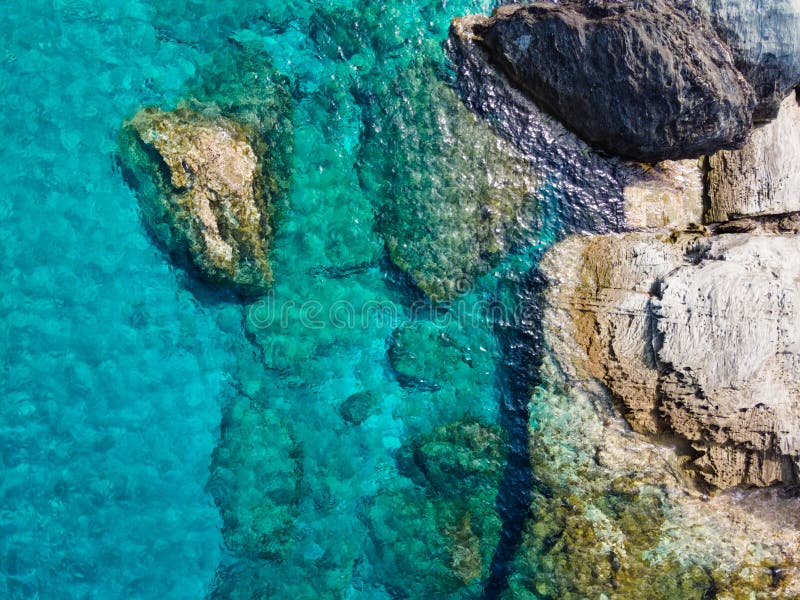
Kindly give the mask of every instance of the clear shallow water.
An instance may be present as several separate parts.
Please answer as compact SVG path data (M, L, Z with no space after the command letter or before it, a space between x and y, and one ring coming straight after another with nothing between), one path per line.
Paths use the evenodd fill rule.
M3 143L0 167L0 262L5 284L0 292L0 458L4 474L0 482L0 596L11 598L198 598L304 598L477 597L485 585L503 517L495 515L494 486L501 485L508 511L525 502L524 398L530 374L516 364L523 342L485 318L447 324L448 311L424 312L420 323L406 327L421 293L387 259L378 209L398 196L436 184L436 170L452 167L457 197L459 173L475 166L454 156L452 165L436 163L426 142L431 111L457 121L472 118L441 94L418 93L447 77L441 48L451 16L491 9L491 2L202 3L176 0L155 2L13 2L0 9L0 88L6 101L0 120ZM226 45L262 49L290 82L294 103L294 182L278 223L273 255L274 294L252 304L225 298L172 267L139 220L135 194L127 187L114 163L119 125L143 105L173 106ZM398 454L448 425L466 420L507 429L504 453L515 466L500 484L490 476L479 507L466 507L398 465ZM467 314L480 302L500 301L516 307L528 272L559 227L556 213L540 206L496 269L477 279L462 299ZM481 576L451 574L451 550L468 513L476 521L464 547L479 543ZM343 328L323 319L338 301L371 317ZM400 134L421 138L406 145L386 134L398 96L411 107L398 117ZM363 419L343 419L342 405L355 394L366 394ZM385 187L387 162L403 159L404 170ZM309 324L308 300L319 304L323 325ZM369 308L382 303L393 307L390 319ZM499 146L496 162L508 158Z

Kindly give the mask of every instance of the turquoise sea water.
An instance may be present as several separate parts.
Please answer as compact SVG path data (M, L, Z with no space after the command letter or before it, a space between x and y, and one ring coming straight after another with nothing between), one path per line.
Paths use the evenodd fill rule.
M440 238L414 237L433 218L456 224L473 217L459 213L499 163L517 159L457 101L441 46L452 16L492 10L492 0L425 1L248 2L27 0L0 6L0 91L2 95L0 168L0 429L0 598L467 598L498 595L516 535L512 520L524 504L527 483L524 399L531 374L525 368L524 339L495 319L477 318L478 307L498 303L513 310L525 297L528 273L559 230L558 216L542 199L521 209L515 235L500 251ZM278 219L272 258L276 284L270 296L246 302L205 286L179 268L153 243L115 159L120 124L145 105L172 108L210 68L234 73L238 64L220 49L257 51L287 78L293 101L293 182ZM412 262L434 259L477 266L459 303L433 305L390 260L385 240L391 234L427 248L400 255ZM447 469L464 444L479 454L491 446L492 468ZM468 494L442 484L449 478L473 482ZM470 158L468 150L481 135L485 155ZM336 307L353 307L332 323ZM471 139L450 140L451 129Z

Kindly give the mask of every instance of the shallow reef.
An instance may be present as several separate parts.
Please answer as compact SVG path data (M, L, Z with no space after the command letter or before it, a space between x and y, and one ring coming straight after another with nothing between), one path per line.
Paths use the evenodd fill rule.
M370 126L365 128L362 152L361 182L372 193L378 218L377 225L385 240L389 256L433 300L450 300L470 288L476 277L495 266L525 230L536 223L536 178L528 163L510 144L499 138L489 125L471 114L445 79L428 60L420 59L379 90L371 110Z
M505 460L504 436L500 427L484 425L472 419L446 424L428 434L413 439L399 450L396 460L402 477L390 481L371 503L368 514L373 547L368 554L378 579L395 598L416 598L427 597L478 598L489 571L492 555L499 539L501 522L495 506L497 492Z

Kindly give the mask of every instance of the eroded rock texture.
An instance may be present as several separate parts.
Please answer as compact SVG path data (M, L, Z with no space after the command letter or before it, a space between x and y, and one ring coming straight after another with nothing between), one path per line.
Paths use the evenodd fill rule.
M700 12L660 0L646 0L639 2L588 3L573 0L558 4L538 1L528 5L509 5L498 8L490 18L473 16L462 19L459 28L470 28L475 38L487 48L491 56L522 89L584 139L612 153L638 160L654 161L694 157L717 150L742 146L751 127L756 98L752 88L736 68L730 53Z
M260 158L254 149L256 143L242 125L221 116L209 116L183 107L170 112L149 108L139 112L124 126L123 150L126 166L136 179L142 212L155 237L172 252L190 260L204 277L212 281L228 284L247 292L262 292L271 284L272 274L268 259L268 242L271 231L269 210L263 196Z
M751 137L742 149L733 151L721 151L709 157L708 162L707 184L708 204L704 219L710 223L727 221L745 216L772 215L800 210L800 108L795 93L793 92L783 101L777 119L754 130ZM800 28L796 34L800 37Z
M800 240L795 236L707 235L699 231L679 234L635 233L622 236L572 237L557 245L543 261L543 271L550 282L545 319L562 366L577 378L589 376L602 381L620 403L629 422L636 431L652 434L676 433L700 454L692 466L713 487L726 488L742 484L757 486L796 483L800 422L800 331L796 326L800 313Z
M783 99L800 80L800 0L701 0L700 4L706 10L717 33L730 49L737 67L754 89L759 101L754 114L755 121L764 121L774 118Z
M800 571L797 558L800 554L800 499L786 497L776 489L730 490L706 496L689 482L681 458L671 448L631 431L606 400L606 395L594 380L585 387L564 378L547 353L543 366L543 384L535 389L530 405L530 451L535 480L530 513L503 600L536 598L566 600L605 598L612 600L647 600L716 598L720 600L797 598L800 593Z

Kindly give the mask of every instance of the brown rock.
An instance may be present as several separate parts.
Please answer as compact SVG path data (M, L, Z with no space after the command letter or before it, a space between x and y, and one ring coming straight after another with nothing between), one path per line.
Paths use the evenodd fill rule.
M171 112L148 108L139 112L125 126L123 136L123 157L127 167L140 180L152 179L154 190L142 185L136 186L145 220L159 241L172 252L186 256L206 279L231 285L243 292L258 293L270 287L272 275L268 259L270 228L269 208L262 197L261 158L254 152L255 140L249 139L254 135L237 123L220 116L209 116L184 108Z
M800 237L792 236L723 235L707 237L698 232L671 235L652 233L569 238L550 251L541 266L549 282L545 319L548 341L566 372L579 380L591 377L603 382L618 401L629 423L639 433L674 433L701 453L692 466L709 484L722 488L738 485L766 486L780 483L795 485L798 476L795 458L800 452L800 331L794 326L800 318Z

